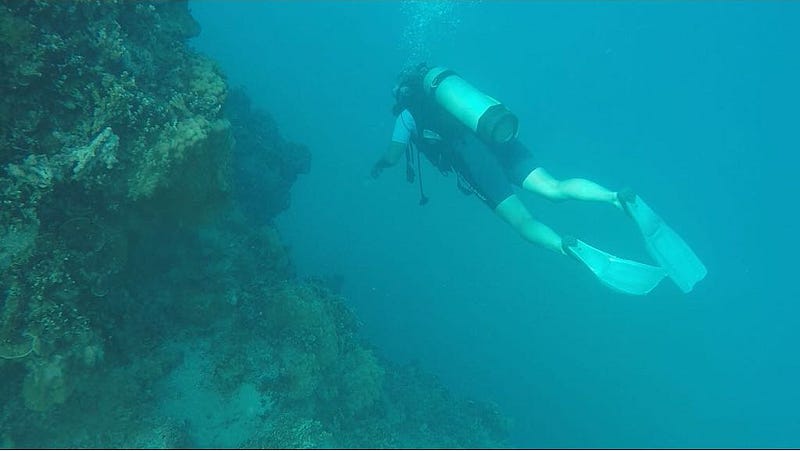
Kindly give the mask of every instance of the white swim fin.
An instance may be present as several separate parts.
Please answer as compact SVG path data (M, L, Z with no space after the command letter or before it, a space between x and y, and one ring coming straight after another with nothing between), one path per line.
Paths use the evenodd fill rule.
M655 213L639 196L628 191L620 193L619 199L625 209L637 224L644 238L647 251L684 293L690 292L696 283L703 279L707 274L707 269L697 256L684 240Z
M645 295L655 288L667 274L662 268L620 258L595 248L579 240L572 238L565 238L564 249L586 265L598 278L601 282L614 290L633 295Z

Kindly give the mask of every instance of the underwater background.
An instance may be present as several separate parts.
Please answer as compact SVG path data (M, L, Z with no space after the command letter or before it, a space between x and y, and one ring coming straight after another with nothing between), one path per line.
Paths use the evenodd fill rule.
M799 307L795 276L798 156L800 2L233 2L229 1L75 2L0 1L0 447L800 447ZM417 186L405 183L402 164L373 181L369 168L387 147L393 126L391 90L402 67L420 62L450 67L520 116L520 138L555 177L586 177L614 189L631 186L690 243L710 272L688 295L666 280L645 298L611 292L578 263L527 244L474 197L465 196L424 160L422 169L429 205L419 207ZM521 197L539 220L622 257L650 261L634 223L609 207L575 202L555 204L525 193Z
M768 447L800 445L798 299L791 258L797 251L797 180L800 59L798 55L800 4L795 2L489 2L345 3L190 4L204 29L196 44L220 61L233 84L243 83L254 98L277 109L282 130L314 148L314 168L292 190L292 207L279 220L300 273L342 275L344 292L363 322L362 332L394 359L419 362L459 393L495 401L513 421L513 446L574 447ZM667 279L647 297L630 297L609 291L576 263L526 244L474 197L465 197L430 165L422 169L429 204L419 208L417 186L405 183L403 165L387 170L379 180L365 183L370 166L386 148L393 126L391 88L401 67L420 61L451 67L477 87L502 101L521 118L520 137L556 177L583 176L615 189L633 186L690 244L709 268L708 277L685 296ZM649 261L634 224L609 207L578 203L553 204L526 193L522 197L539 220L623 257Z

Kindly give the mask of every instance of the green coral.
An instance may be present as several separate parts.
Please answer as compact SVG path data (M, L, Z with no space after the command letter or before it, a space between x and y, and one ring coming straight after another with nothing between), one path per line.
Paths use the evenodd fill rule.
M4 271L16 262L23 262L27 259L35 241L38 233L38 221L27 223L21 222L17 224L4 224L0 225L0 271Z
M137 161L135 171L129 182L129 196L133 199L151 197L160 186L169 185L171 171L188 157L190 162L195 160L193 153L207 150L202 148L211 133L224 133L227 127L227 123L222 121L213 125L203 118L189 118L165 127L154 145L143 152L143 158ZM214 148L209 146L209 150ZM202 161L202 157L197 159Z
M331 390L324 394L325 400L337 409L336 414L345 418L354 417L372 406L382 397L385 371L371 351L360 347L356 347L343 356L338 365L337 371L332 374L334 380L326 386Z

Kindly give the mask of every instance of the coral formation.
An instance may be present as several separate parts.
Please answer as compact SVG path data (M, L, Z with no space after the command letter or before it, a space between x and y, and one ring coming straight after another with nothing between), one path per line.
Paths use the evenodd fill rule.
M102 328L91 300L122 289L114 284L114 277L125 270L127 242L136 212L149 210L145 198L155 198L166 185L182 187L183 200L173 194L161 196L181 206L195 194L203 200L224 196L228 151L228 123L220 113L225 95L225 82L213 62L190 51L183 42L199 31L183 2L55 2L4 2L0 7L0 72L2 76L0 103L0 164L4 169L0 175L0 287L4 287L0 333L0 350L28 369L22 390L26 404L34 410L47 410L66 401L73 388L102 355ZM213 165L219 177L205 177L202 187L191 177ZM169 103L169 99L183 95L190 99L179 108ZM165 76L159 72L164 66L180 70Z
M230 90L224 109L226 116L233 122L233 133L236 143L234 150L234 175L236 196L244 212L255 219L263 221L288 208L290 199L289 190L299 174L308 172L310 168L310 154L305 146L295 144L287 141L280 136L274 119L268 114L252 107L249 99L241 88Z
M253 108L242 90L230 91L217 65L185 44L200 31L184 0L164 1L0 1L0 225L0 440L3 446L80 448L115 447L423 447L500 446L506 429L501 416L487 406L452 399L439 384L409 369L394 367L358 338L356 322L344 299L316 280L298 280L272 218L288 207L290 186L311 166L309 149L282 138L269 114ZM205 404L210 420L195 417L177 418L189 399ZM203 381L202 387L177 400L174 381Z

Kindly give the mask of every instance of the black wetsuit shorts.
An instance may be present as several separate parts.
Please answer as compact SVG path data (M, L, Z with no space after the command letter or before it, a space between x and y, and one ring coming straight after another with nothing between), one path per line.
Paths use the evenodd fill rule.
M453 168L459 176L459 183L462 188L473 192L493 210L503 201L514 193L513 185L520 187L525 179L538 165L529 149L516 139L504 144L489 146L474 136L470 135L463 142L456 145L454 151Z

